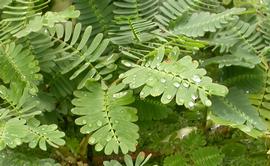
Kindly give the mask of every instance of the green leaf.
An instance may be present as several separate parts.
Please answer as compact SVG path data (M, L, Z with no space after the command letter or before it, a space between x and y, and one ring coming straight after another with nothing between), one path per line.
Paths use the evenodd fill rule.
M125 155L124 158L125 166L143 166L147 163L151 156L151 154L150 154L147 156L146 157L144 152L140 152L136 158L136 160L134 164L132 158L130 155ZM110 160L112 161L104 161L103 164L105 166L122 166L119 162L115 160Z
M213 104L211 108L210 108L213 115L230 123L225 125L229 125L233 127L237 127L242 125L246 126L245 131L243 132L248 132L252 130L253 128L262 131L266 131L267 127L265 123L256 110L251 104L248 99L247 95L242 92L242 91L235 89L231 89L229 94L228 94L226 98L216 97L212 98ZM240 129L244 130L243 126Z
M103 34L97 34L90 43L91 38L92 28L91 26L86 27L84 31L83 31L81 22L73 26L73 23L69 21L63 24L57 24L53 27L48 29L50 31L46 34L51 37L56 46L52 52L57 55L56 61L62 75L72 71L74 73L68 79L73 80L76 78L80 78L81 81L77 88L81 89L88 80L105 80L111 78L110 74L118 67L113 63L119 58L114 54L109 54L105 56L103 54L106 50L109 44L110 40L108 39L104 39Z
M136 99L133 105L138 110L138 114L139 120L143 121L154 120L160 120L164 119L168 117L168 114L172 112L172 109L166 105L163 104L159 102L159 100L152 99L148 98L142 100L140 99Z
M144 86L140 93L141 98L144 98L150 95L155 96L153 97L162 95L161 100L162 104L166 104L172 101L175 96L177 105L183 105L188 108L193 108L195 105L196 99L199 98L205 106L211 106L211 102L207 96L210 95L225 96L229 90L224 86L216 83L212 83L212 78L205 76L206 72L204 69L198 69L198 61L192 61L192 58L190 56L186 56L177 61L163 61L164 53L164 48L160 48L155 58L142 65L128 63L124 64L128 67L132 67L133 68L118 77L123 78L123 84L129 84L130 88L135 89L139 87Z
M178 155L171 155L173 156L169 156L164 159L163 165L166 166L187 166L187 162L185 158L182 157L184 156Z
M32 148L34 148L39 144L40 149L45 150L46 152L47 148L46 143L56 148L65 144L65 142L62 137L66 136L65 135L65 133L58 130L57 129L57 125L53 124L49 125L40 125L40 123L39 122L35 120L32 120L28 122L27 127L28 131L28 135L26 136L25 141L29 143L29 147Z
M215 12L220 11L221 7L220 2L215 0L207 0L209 1L201 0L165 0L167 1L162 1L162 5L159 8L160 12L155 15L155 18L161 27L167 29L171 27L173 27L180 21L186 17L189 13L193 13L197 11L204 11Z
M31 87L29 88L31 94L35 94L39 91L37 86L39 82L42 78L42 75L38 73L40 69L38 65L38 62L35 60L33 55L31 55L30 51L26 49L24 49L22 45L17 45L14 43L9 43L11 44L4 45L0 45L0 66L2 66L2 68L0 71L0 78L7 84L13 82L21 82L25 83L27 87Z
M28 88L24 88L24 84L20 83L12 82L9 89L4 86L0 85L0 98L2 98L4 102L4 104L8 107L4 108L3 109L1 113L0 111L0 119L3 120L8 120L13 117L24 118L28 118L37 115L41 114L41 110L38 107L39 101L34 97L29 94L29 90Z
M27 128L25 125L26 121L25 120L21 120L17 118L12 118L14 119L11 119L6 122L4 121L0 121L0 150L2 150L7 146L11 148L15 148L17 146L22 144L23 142L23 140L22 139L28 134L27 129Z
M8 5L13 1L11 0L1 0L0 3L0 9L2 9L7 5Z
M25 28L20 31L14 35L15 37L20 38L21 38L28 35L32 32L38 32L43 27L42 22L42 17L40 16L37 16L33 17L25 27Z
M89 139L89 144L96 144L94 148L98 151L105 150L105 154L117 153L120 146L120 148L124 154L130 151L136 151L137 139L139 138L138 131L138 126L131 122L137 122L136 109L132 107L126 106L134 101L131 90L123 91L122 90L125 86L122 84L117 85L113 85L107 90L103 90L100 84L96 83L88 82L85 89L80 91L75 91L74 94L77 97L72 102L76 107L72 109L72 113L82 116L75 120L76 125L83 125L80 131L84 134L92 133Z
M194 162L194 165L197 166L216 166L221 164L224 157L224 155L220 153L219 149L216 147L204 147L199 149L198 149L193 152L192 151L191 157Z
M183 34L187 36L193 37L197 37L204 36L206 32L216 32L217 29L220 29L224 27L224 25L228 24L233 21L237 20L239 18L236 15L241 13L242 12L246 10L242 8L231 8L233 9L228 9L221 13L215 14L214 14L207 12L202 12L194 13L187 22L183 21L179 23L179 24L175 26L173 32L176 34Z
M43 23L45 26L52 27L57 23L60 23L67 22L68 19L73 19L79 17L80 13L80 11L79 10L75 10L75 7L73 6L69 6L68 8L63 11L57 12L49 12L51 11L45 13Z
M250 68L254 68L255 66L256 65L260 63L261 61L259 57L255 55L250 53L246 50L240 48L230 54L219 56L214 57L204 60L203 65L216 64L218 64L220 69L221 68L227 66L240 66Z
M41 157L40 155L45 155L43 154L42 154L38 151L31 151L21 148L20 149L12 150L8 149L0 152L0 165L17 166L23 165L26 166L60 166L60 164L56 163L55 159L47 158L44 156Z

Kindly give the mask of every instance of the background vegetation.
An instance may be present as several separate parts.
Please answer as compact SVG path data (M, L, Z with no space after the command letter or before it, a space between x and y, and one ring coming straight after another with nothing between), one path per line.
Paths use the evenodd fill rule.
M265 0L114 0L0 0L0 165L17 166L97 165L114 166L142 166L153 165L176 166L186 165L203 166L231 165L236 166L257 166L269 165L270 97L269 45L270 41L270 1Z

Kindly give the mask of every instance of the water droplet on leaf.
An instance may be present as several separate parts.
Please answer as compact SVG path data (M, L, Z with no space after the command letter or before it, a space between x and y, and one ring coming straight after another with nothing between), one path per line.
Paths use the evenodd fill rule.
M172 84L177 88L181 87L180 86L180 83L176 82Z
M107 142L108 140L108 143L111 139L111 137L109 135L106 139Z
M194 103L190 101L188 104L188 105L190 108L194 107L195 104Z
M191 96L193 100L196 100L198 97L194 95Z
M101 127L102 125L102 123L99 119L97 122L97 126Z
M162 78L160 81L162 83L166 83L166 80Z
M183 84L184 87L188 88L189 86L189 84L185 82Z
M88 144L94 144L96 140L94 137L90 137L88 142L90 143Z
M124 78L126 76L124 74L120 74L119 77L120 78Z
M132 67L132 64L130 62L124 61L123 60L123 64L127 67Z
M86 120L82 120L82 124L86 124L87 123Z
M200 83L201 82L201 78L197 75L194 75L192 78L192 80L196 82L196 83Z
M206 100L205 103L206 106L211 106L212 104L213 103L209 100Z

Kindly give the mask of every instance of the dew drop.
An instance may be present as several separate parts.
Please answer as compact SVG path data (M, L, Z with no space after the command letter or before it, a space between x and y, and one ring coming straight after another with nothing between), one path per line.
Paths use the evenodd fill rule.
M86 120L82 120L82 124L86 124L87 123Z
M197 75L194 75L192 78L192 80L196 82L196 83L200 83L201 82L201 78Z
M205 103L206 106L211 106L212 104L213 103L209 100L206 100Z
M120 98L126 95L128 93L126 92L121 92L119 93L113 94L113 98Z
M185 82L183 84L184 87L188 88L189 86L189 84Z
M21 140L17 139L16 138L15 143L18 145L22 144Z
M180 103L184 103L184 101L181 97L179 100Z
M135 84L133 83L131 83L130 86L130 88L135 88Z
M106 140L108 143L111 139L111 137L107 137Z
M162 83L166 83L166 80L162 78L160 81Z
M169 101L172 97L171 95L167 95L166 97Z
M40 129L44 131L45 129L46 128L42 128Z
M172 84L177 88L181 87L180 86L180 83L176 82Z
M97 122L97 126L101 127L102 125L102 123L99 119Z
M190 108L194 107L195 104L194 103L190 101L188 104L188 105Z
M124 61L123 64L127 67L132 67L132 64L130 62Z
M151 77L147 79L149 80L147 81L153 81L153 78Z
M21 75L21 79L24 80L27 78L23 75L22 77Z
M88 144L94 144L96 140L95 139L94 137L90 137L88 142L90 143Z
M246 91L247 94L249 94L249 91Z
M119 78L124 78L125 76L123 73L119 75Z
M196 100L198 97L194 95L191 96L193 100Z
M97 151L101 151L104 147L104 146L100 144L96 144L95 149Z

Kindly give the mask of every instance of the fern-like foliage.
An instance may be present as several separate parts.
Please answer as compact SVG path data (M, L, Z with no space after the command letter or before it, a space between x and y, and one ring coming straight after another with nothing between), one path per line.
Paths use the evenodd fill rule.
M248 99L248 96L242 92L236 89L231 89L229 94L228 94L226 98L219 98L217 97L213 98L213 104L211 108L211 111L213 115L217 117L216 122L220 124L229 124L233 127L238 128L243 131L247 133L253 135L257 135L255 134L259 133L254 130L258 130L262 132L265 132L268 128L265 122L260 118L259 114L256 110L251 104Z
M125 153L136 150L137 140L139 136L137 132L138 132L138 126L133 123L137 120L136 109L132 107L126 106L134 101L131 91L122 91L125 86L122 84L117 85L113 85L107 90L103 90L100 84L94 83L86 83L86 89L79 91L75 91L74 95L78 97L71 102L76 106L72 111L74 114L82 116L76 119L75 123L79 125L84 125L81 129L81 133L87 134L92 133L90 137L88 142L91 144L96 144L95 148L98 152L105 148L105 154L118 153L120 147L122 152Z
M33 166L59 166L61 165L54 160L55 159L41 157L36 153L29 151L20 152L19 150L5 150L0 152L0 164L3 165L16 166L20 165ZM30 156L32 157L29 157Z
M133 161L132 157L129 155L125 155L124 158L125 166L144 166L150 158L151 156L151 154L150 154L146 156L144 152L140 152L136 158L135 164ZM112 161L105 161L103 162L104 166L123 166L123 165L119 163L119 162L115 160L110 160Z
M176 34L183 34L192 37L197 37L204 36L206 32L216 32L216 30L222 28L227 24L238 19L237 14L239 14L245 10L246 9L240 8L231 8L233 9L224 10L226 11L216 14L212 14L208 12L200 12L192 14L192 16L187 20L183 20L178 23L174 28L173 32Z
M209 166L214 166L219 165L221 164L224 157L216 147L205 147L196 150L192 153L191 157L193 161L195 166L202 166L200 165Z
M69 76L71 80L77 77L85 71L89 71L84 76L81 83L77 87L82 88L88 79L98 80L102 79L105 80L111 78L110 73L116 69L116 65L112 64L118 59L114 54L108 56L100 57L106 49L109 43L109 39L103 39L103 34L99 34L95 37L90 45L87 44L90 39L92 29L89 25L81 35L82 27L81 23L76 24L74 29L71 22L67 22L65 25L57 24L55 29L50 28L48 34L58 46L54 49L54 53L60 53L55 61L57 61L61 72L63 74L67 73L73 70L73 75Z
M187 162L185 158L184 158L180 155L172 155L174 156L169 156L164 159L164 161L163 165L166 166L177 166L181 165L182 166L186 166L187 164Z
M32 32L26 37L28 38L23 38L18 41L18 43L22 44L26 47L39 63L40 69L43 72L50 73L55 66L55 62L53 61L56 59L56 55L58 54L54 54L54 50L53 49L54 43L52 42L52 38L49 36L41 32Z
M227 52L233 47L241 48L245 50L247 50L251 53L255 53L257 54L265 47L264 38L263 38L261 33L256 30L256 24L251 25L251 24L245 22L240 20L228 27L228 29L217 34L215 38L214 38L212 42L215 47L214 49L220 47L220 52Z
M269 4L266 4L267 3L269 2L265 1L265 4L262 4L261 3L260 10L258 10L258 31L261 32L262 36L264 39L266 44L269 44L270 40L270 26L269 21L270 11Z
M256 93L262 90L265 84L265 78L266 74L265 69L260 66L256 66L254 69L250 69L241 67L229 67L224 70L224 72L223 76L224 80L223 81L225 85L229 86L233 86L246 92L247 93ZM253 83L256 82L256 84Z
M194 107L196 99L200 99L204 105L211 106L211 102L207 96L210 95L214 95L223 96L227 94L227 88L221 85L212 82L212 78L205 76L206 72L204 69L198 69L198 62L192 60L192 58L188 56L182 58L178 60L168 59L166 62L165 57L165 50L162 46L158 51L154 58L146 63L141 65L133 64L128 61L125 65L132 68L132 69L120 75L120 78L123 78L123 83L129 84L130 88L134 89L143 86L143 88L140 93L141 98L144 98L150 95L154 96L158 96L162 95L161 100L162 103L166 104L172 101L176 95L176 103L179 105L183 105L188 108Z
M23 83L16 83L12 82L9 89L2 85L0 87L0 97L4 101L1 107L1 115L0 119L1 127L0 126L1 136L0 140L1 144L0 149L2 150L7 146L11 148L15 148L23 143L29 143L30 148L35 148L39 143L39 147L43 150L47 149L46 142L55 147L58 147L65 144L65 142L62 138L65 134L57 130L57 125L40 125L40 122L36 120L33 120L33 117L42 113L42 111L39 106L39 100L35 97L29 94L29 89L25 88Z
M241 48L236 50L235 50L230 54L226 54L222 56L218 56L206 59L203 63L203 65L216 64L220 65L219 66L219 68L221 68L225 66L240 66L248 68L254 68L258 63L259 65L261 61L259 57L254 55L255 54L248 53L250 52L246 50Z
M158 100L147 98L142 100L140 99L136 99L134 103L134 107L136 107L138 111L138 115L139 119L143 121L158 120L164 119L168 117L168 115L172 110L171 108L165 105L161 104Z
M269 85L269 68L268 64L263 64L265 65L261 65L262 69L264 72L264 73L262 76L263 79L262 79L261 83L263 83L261 89L255 92L250 94L249 97L251 102L255 107L256 109L263 118L267 120L267 124L269 124L270 115L269 113L270 107L270 103L269 92L270 94Z
M107 34L109 30L109 25L111 24L113 17L113 8L112 1L110 0L105 0L101 1L95 0L76 0L74 1L76 9L77 9L81 11L80 17L77 19L82 23L83 27L92 26L93 30L92 34L93 36L99 33Z
M270 74L269 70L270 50L270 28L269 24L270 8L268 0L105 0L0 0L0 165L57 165L52 157L63 165L85 165L88 159L93 159L90 165L102 165L100 159L102 150L107 156L115 153L113 157L121 160L104 161L104 166L138 166L159 164L167 166L180 165L210 166L219 165L268 165L266 152L268 147L267 141L255 141L262 137L269 138L270 124ZM135 155L141 149L154 154L155 158L147 163L149 157L142 153ZM127 154L123 158L119 157L119 153ZM65 134L62 130L66 132L67 144L64 139ZM36 154L28 154L29 150ZM95 149L99 153L91 152Z
M207 11L211 12L215 11L219 11L220 6L220 2L216 0L169 0L163 2L159 9L160 13L154 16L161 27L166 29L174 27L176 23L184 17L186 13L190 13L198 11Z
M2 18L0 24L0 41L5 41L10 40L10 37L15 37L22 32L20 31L23 30L27 27L30 22L31 21L35 20L35 24L38 20L34 17L39 16L41 16L41 13L43 9L47 8L50 1L50 0L41 1L37 0L36 1L26 0L15 0L12 4L5 6L4 5L3 11L1 17Z
M148 57L153 57L161 47L164 47L167 52L170 52L170 57L174 59L180 56L180 52L183 52L189 55L195 54L197 52L201 49L206 47L207 43L203 41L197 40L192 39L184 36L178 36L164 33L163 35L157 34L159 38L151 40L142 44L134 44L131 48L130 46L126 47L120 47L121 49L121 53L123 54L130 59L132 59L138 62L141 61L146 61Z
M0 65L3 66L3 70L0 71L0 77L3 81L3 82L7 84L13 82L22 82L26 84L24 85L30 87L30 89L31 93L35 94L38 90L37 86L42 77L39 73L38 75L39 69L38 63L34 58L34 56L30 54L29 50L25 49L24 50L22 45L15 45L15 43L11 43L11 44L4 45L0 45L0 59L1 57Z
M46 151L47 149L46 143L47 143L53 147L57 148L65 144L65 141L61 138L65 136L64 132L58 131L57 129L57 125L54 124L50 125L40 125L40 122L34 119L30 119L32 120L28 120L27 126L28 132L28 134L25 139L26 142L29 142L29 147L31 148L35 148L37 145L38 144L40 148L41 149Z
M112 38L111 39L114 43L119 44L127 44L135 42L140 42L147 41L153 38L153 35L151 35L151 32L156 29L156 25L153 21L154 17L158 12L158 8L159 0L143 0L145 1L139 0L129 1L121 0L117 0L113 3L115 7L114 12L114 24L111 29L110 34Z

